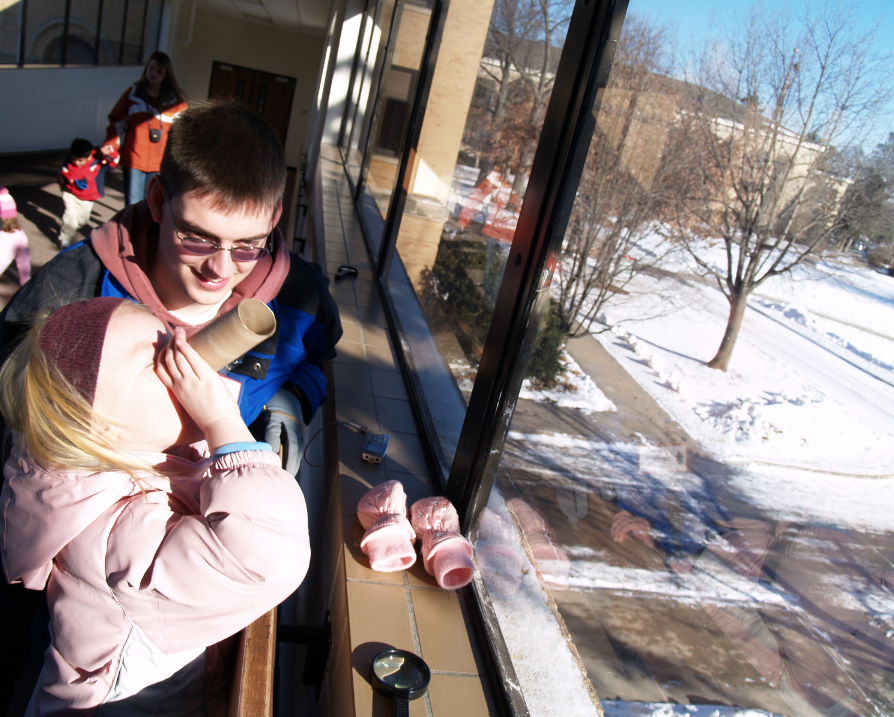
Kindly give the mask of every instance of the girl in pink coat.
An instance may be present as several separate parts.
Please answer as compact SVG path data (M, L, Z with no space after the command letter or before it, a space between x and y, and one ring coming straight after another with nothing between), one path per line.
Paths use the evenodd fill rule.
M0 187L0 275L15 261L20 285L24 285L30 278L31 273L30 252L27 238L18 219L16 203L6 187Z
M266 444L256 442L241 419L237 405L219 377L186 342L180 329L171 338L158 318L124 299L100 298L61 307L33 329L0 370L0 409L16 434L12 455L5 465L0 507L0 550L6 579L32 589L47 588L51 641L28 711L28 715L223 715L226 692L220 643L286 598L302 581L309 562L306 509L301 490Z

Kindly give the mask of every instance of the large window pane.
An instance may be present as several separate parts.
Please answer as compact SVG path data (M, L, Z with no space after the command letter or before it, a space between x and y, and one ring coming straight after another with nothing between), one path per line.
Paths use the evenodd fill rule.
M18 59L21 23L23 14L23 4L20 0L16 2L0 3L0 41L0 64L18 64Z
M375 91L384 61L395 5L393 1L381 3L370 3L367 8L364 30L361 40L361 49L352 87L352 93L346 116L341 140L343 151L346 157L346 167L355 186L359 183L362 161L362 151L365 146L368 134L371 115L371 93Z
M395 188L402 150L405 144L431 15L430 9L414 5L404 4L397 9L399 15L395 21L387 47L387 54L378 87L365 156L362 208L368 235L374 250L378 249L381 234ZM363 123L354 122L353 131L359 131L357 142L366 130ZM386 13L382 13L382 23L386 20Z
M417 151L409 170L410 193L400 227L388 288L403 299L396 302L426 409L437 432L436 443L444 473L449 472L469 390L474 381L518 218L573 3L564 1L544 4L515 0L509 3L450 3ZM402 95L412 87L412 74L393 67L380 90L380 118L391 118L393 127L400 127L404 117ZM390 168L390 142L399 142L399 132L379 127L371 168Z
M99 17L99 0L71 0L66 38L65 1L58 2L27 3L25 58L26 64L60 64L64 61L66 65L92 65L94 61L94 52L96 41L96 30Z
M102 11L98 64L118 64L121 52L125 18L125 12L129 4L127 0L104 0Z
M139 64L141 59L141 46L144 28L144 15L147 0L128 0L124 38L124 45L121 64Z
M149 55L158 49L158 39L160 30L162 9L163 4L162 0L149 0L146 18L146 27L143 40L143 51L140 63L145 64L148 60Z
M886 507L894 460L894 335L877 329L893 320L891 277L847 246L868 232L890 247L894 229L873 222L856 196L887 168L894 150L890 141L856 150L841 126L873 118L841 103L867 76L883 87L882 68L863 63L861 80L830 77L823 55L835 56L839 70L867 47L851 29L814 7L812 27L826 28L821 36L762 12L730 19L723 47L674 61L672 50L683 44L648 16L627 16L550 289L553 309L545 314L490 499L473 536L483 581L506 638L540 643L551 635L571 644L607 716L634 715L886 715L894 712L894 597L889 576L894 556L894 521ZM467 242L454 260L468 276L472 244ZM471 172L456 183L474 198L476 177ZM484 231L497 220L490 213L477 219ZM889 198L878 210L894 212Z
M65 65L93 65L95 60L95 48L100 4L99 0L72 0L70 7L69 27L65 55ZM62 61L61 51L57 53L56 61Z
M65 0L49 0L43 3L29 2L27 6L25 22L26 30L24 64L35 64L58 63L59 59L65 23Z

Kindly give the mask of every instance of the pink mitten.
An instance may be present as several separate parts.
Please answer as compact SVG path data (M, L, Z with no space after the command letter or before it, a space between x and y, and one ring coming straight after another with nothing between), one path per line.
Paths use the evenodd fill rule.
M358 504L358 517L362 525L366 530L360 545L362 551L369 556L371 569L382 572L392 572L406 569L413 565L416 559L416 555L413 545L416 535L406 516L406 495L400 482L392 480L378 485L365 494Z
M471 582L474 571L474 565L472 561L473 549L471 543L459 533L460 527L457 513L451 503L444 497L430 497L418 501L411 507L411 522L422 542L422 554L426 571L436 579L440 587L450 590L461 588Z

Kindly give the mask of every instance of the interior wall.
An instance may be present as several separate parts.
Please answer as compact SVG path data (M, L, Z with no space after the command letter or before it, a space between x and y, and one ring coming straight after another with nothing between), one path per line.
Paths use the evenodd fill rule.
M276 29L268 26L211 15L197 7L191 40L187 46L178 40L172 41L170 51L177 79L192 101L206 99L210 84L212 63L218 61L296 78L297 82L287 134L285 150L288 164L297 167L304 147L314 103L314 93L324 45L324 38Z
M0 153L24 152L68 148L74 138L81 137L97 144L102 142L108 122L107 115L124 91L138 79L142 68L138 66L114 66L116 67L0 69L0 94L4 99L0 119Z

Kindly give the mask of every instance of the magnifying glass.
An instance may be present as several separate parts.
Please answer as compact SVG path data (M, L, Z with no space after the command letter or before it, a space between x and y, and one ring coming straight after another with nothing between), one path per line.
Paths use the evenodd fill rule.
M430 669L420 657L406 650L392 649L379 653L373 660L371 670L371 681L375 690L381 694L392 699L393 708L392 717L407 717L409 713L408 702L419 698L426 692L431 676Z

